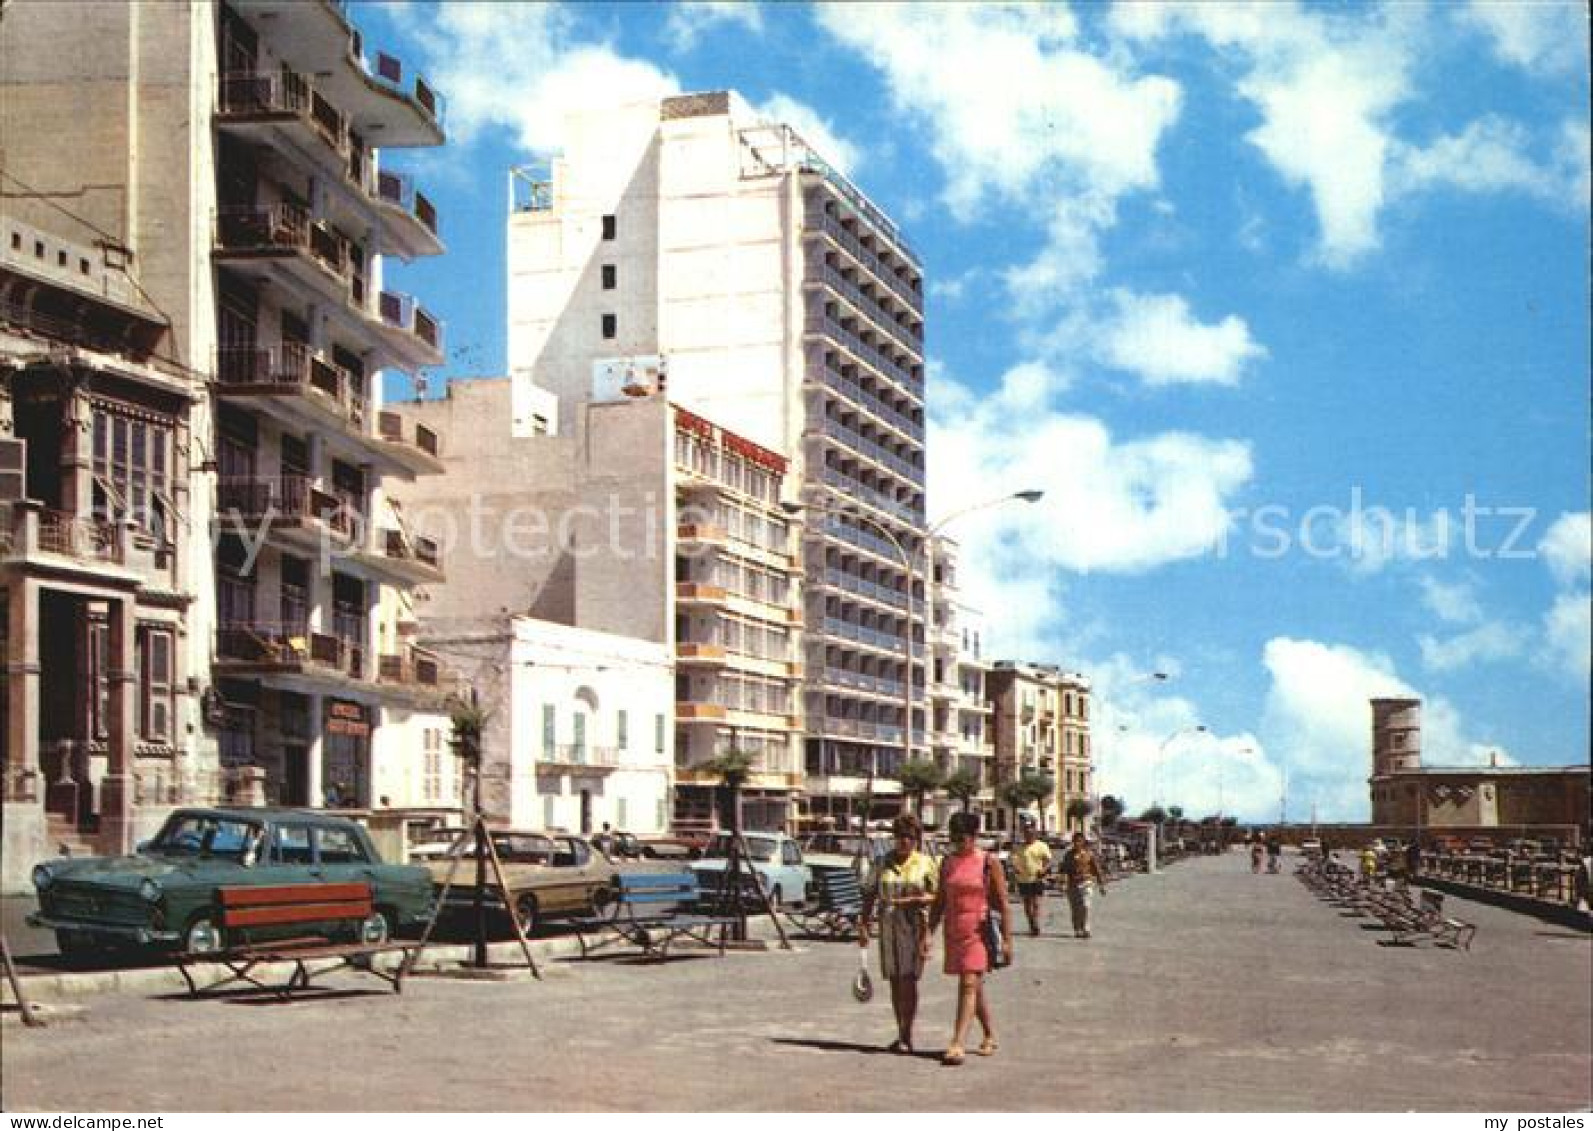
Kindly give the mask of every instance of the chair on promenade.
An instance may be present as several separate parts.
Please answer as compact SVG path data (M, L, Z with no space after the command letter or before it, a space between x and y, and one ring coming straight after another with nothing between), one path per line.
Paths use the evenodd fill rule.
M817 867L813 868L816 898L784 912L794 927L808 935L840 940L855 939L863 901L860 883L856 874L849 868Z

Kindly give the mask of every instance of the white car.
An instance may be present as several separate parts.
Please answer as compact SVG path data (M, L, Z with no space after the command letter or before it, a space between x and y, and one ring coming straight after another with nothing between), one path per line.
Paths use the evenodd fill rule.
M745 833L744 837L753 871L775 905L804 903L811 878L810 870L804 862L799 844L783 833ZM699 890L710 893L717 887L728 864L731 835L721 831L711 839L701 858L690 865L697 875Z
M1322 843L1318 838L1309 838L1302 841L1300 845L1300 850L1302 854L1308 858L1312 858L1322 855L1323 848Z

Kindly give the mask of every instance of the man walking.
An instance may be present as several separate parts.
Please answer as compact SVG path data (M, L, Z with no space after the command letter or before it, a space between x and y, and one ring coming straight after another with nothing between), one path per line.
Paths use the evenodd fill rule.
M1029 926L1031 936L1039 936L1040 905L1044 890L1044 879L1052 864L1052 853L1049 846L1039 838L1035 824L1027 820L1023 826L1023 844L1012 851L1011 863Z
M1095 884L1104 899L1104 878L1095 855L1090 851L1085 835L1081 832L1075 832L1072 839L1072 846L1064 855L1060 870L1066 879L1067 891L1075 937L1090 938L1091 882Z

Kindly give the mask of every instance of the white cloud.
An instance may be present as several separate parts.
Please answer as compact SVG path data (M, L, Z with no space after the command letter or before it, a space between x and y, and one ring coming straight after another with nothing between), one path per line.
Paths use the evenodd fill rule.
M1452 671L1479 662L1505 659L1520 655L1527 642L1526 635L1520 628L1500 622L1489 622L1444 639L1424 634L1418 638L1424 666L1438 672Z
M1482 618L1482 610L1473 586L1468 582L1447 583L1430 576L1421 576L1419 580L1424 606L1445 622L1453 624L1473 624Z
M1260 731L1270 749L1281 751L1289 773L1291 805L1297 820L1314 803L1322 820L1365 820L1370 810L1366 779L1370 772L1371 715L1369 701L1373 697L1421 697L1420 693L1399 677L1391 660L1383 654L1309 640L1280 637L1268 641L1262 657L1271 678ZM1443 697L1427 696L1423 708L1423 765L1476 765L1496 749L1504 762L1510 755L1471 736L1458 710Z
M425 71L448 99L448 126L453 139L464 144L486 129L499 128L512 132L522 150L537 154L553 153L563 146L566 114L591 105L596 91L612 105L665 96L679 90L675 77L646 61L625 56L607 44L578 42L574 36L573 16L567 9L540 3L451 3L425 9L405 5L394 10L394 19L411 27L426 51Z
M1585 688L1593 671L1590 662L1590 642L1593 638L1593 602L1587 590L1560 594L1544 617L1544 628L1547 651L1545 662Z
M1555 579L1561 586L1586 585L1593 570L1593 512L1564 513L1550 528L1538 548Z
M980 394L931 367L929 445L934 454L928 487L938 517L1014 490L1036 488L1047 493L1038 505L1013 504L967 515L948 531L966 546L962 576L972 604L985 610L1000 638L1014 642L1037 642L1059 623L1062 614L1051 588L1058 572L1138 572L1210 552L1227 529L1230 500L1252 477L1251 455L1247 443L1173 432L1123 440L1092 416L1055 411L1051 403L1068 378L1044 363L1028 362L1007 372L992 393ZM1022 581L1024 600L1015 600L1008 587Z
M761 7L750 0L678 0L669 6L664 35L676 53L691 51L705 34L733 26L741 34L761 34L764 26Z
M755 107L755 111L763 117L788 124L810 144L820 156L848 177L853 177L863 165L863 151L856 145L842 138L829 120L825 119L809 106L782 93L778 93Z
M1585 686L1593 672L1593 664L1590 660L1590 642L1593 638L1593 595L1588 588L1593 575L1593 512L1561 514L1537 546L1559 589L1554 601L1543 617L1543 651L1540 662L1551 670Z
M1587 206L1584 185L1586 163L1577 159L1575 124L1568 123L1551 154L1541 160L1532 156L1533 135L1524 125L1491 114L1468 124L1459 134L1443 135L1424 147L1399 147L1390 174L1391 192L1398 195L1443 188L1475 193L1518 192L1551 204L1580 208Z
M1108 197L1157 184L1155 150L1163 132L1178 118L1179 85L1160 76L1138 77L1121 72L1077 45L1077 26L1067 9L1057 5L939 4L923 5L845 4L823 6L816 11L821 27L882 71L895 109L929 124L934 152L948 179L947 201L963 219L986 207L992 193L1023 204L1068 195L1058 191L1057 174L1065 174L1069 190L1088 190Z
M1504 0L1474 0L1460 11L1460 19L1486 33L1499 59L1535 73L1585 74L1587 67L1588 21L1586 5L1580 3L1528 2L1508 2Z
M1324 544L1316 540L1320 536L1314 529L1303 532L1302 547L1310 554L1342 560L1352 573L1363 576L1378 573L1391 564L1443 560L1449 557L1462 535L1462 525L1448 511L1440 509L1424 517L1410 507L1399 513L1381 506L1362 506L1358 487L1353 493L1350 510L1335 515L1335 535Z
M1204 324L1192 317L1187 301L1176 295L1140 295L1119 289L1113 293L1117 318L1103 328L1102 358L1112 366L1140 374L1148 384L1200 383L1237 384L1246 363L1266 356L1266 350L1254 341L1244 320L1231 315L1216 324Z

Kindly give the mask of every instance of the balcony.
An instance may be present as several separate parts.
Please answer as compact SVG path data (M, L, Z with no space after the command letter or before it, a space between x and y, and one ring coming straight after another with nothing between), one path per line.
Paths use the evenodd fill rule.
M413 180L407 175L384 169L376 173L374 198L382 213L385 229L384 251L392 251L408 261L423 256L434 256L443 253L435 205L415 188Z
M369 408L355 375L304 343L282 341L273 347L225 346L218 350L217 379L221 398L249 401L296 430L349 431L364 435Z
M436 432L417 422L407 431L405 419L397 412L384 411L378 414L377 442L389 459L412 474L442 474L445 467L440 455L440 442Z
M689 581L679 581L676 586L677 603L723 605L729 598L728 590L721 586Z
M723 646L716 644L681 641L677 643L676 655L678 664L683 665L722 667L728 662L728 652Z
M419 689L430 689L439 687L441 683L441 664L435 655L418 648L412 648L405 654L383 654L378 657L377 676L379 683Z
M284 276L291 286L305 288L328 302L364 309L364 279L353 270L353 244L324 221L313 219L308 209L290 202L261 205L228 205L216 209L213 258L233 270L264 282L282 284Z
M866 292L855 282L847 278L842 271L820 260L809 262L804 273L804 286L810 288L825 287L838 296L877 331L892 338L898 345L912 354L921 356L923 352L922 325L904 326L887 315L881 298Z
M221 624L217 631L217 670L222 673L303 675L316 679L362 681L369 678L365 649L352 640L311 630L306 625L277 622L234 622Z
M726 707L714 703L678 701L675 708L676 721L683 723L722 723L726 721L729 713Z
M420 76L408 77L400 59L379 51L373 60L365 59L361 37L348 21L343 4L337 0L233 0L231 7L294 69L318 76L321 89L346 112L351 125L373 145L385 148L441 145L444 141L442 104L438 95Z
M544 747L536 756L537 764L555 766L573 769L587 769L600 771L616 769L621 763L621 751L612 747L595 747L582 744L558 744L550 748Z
M902 301L905 306L915 314L922 316L923 306L922 294L907 281L899 277L885 262L879 252L864 245L857 234L845 227L839 218L827 214L820 208L809 208L804 213L804 237L826 237L843 250Z
M170 573L175 563L173 547L158 542L128 523L118 524L97 517L54 510L29 499L10 503L9 525L0 524L0 560L57 574L74 574L90 582L132 584ZM170 588L170 577L162 577L162 588ZM0 509L0 522L6 514Z
M348 168L350 145L347 120L315 87L312 79L285 68L274 71L228 71L219 76L217 123L221 129L276 148L290 147L309 156L321 171L341 177Z
M805 438L832 441L844 455L869 461L877 468L883 468L906 482L913 488L921 490L924 486L925 469L878 442L866 437L854 428L827 416L811 422ZM911 523L920 521L916 513L907 508Z
M863 387L859 381L842 373L834 363L826 358L822 350L815 349L809 352L807 359L807 384L837 394L847 400L855 411L866 412L913 444L922 445L924 438L924 426L921 420L915 420L909 415Z
M804 336L826 338L834 345L844 350L859 364L866 365L920 400L925 396L923 378L901 363L891 354L868 342L837 319L820 311L809 311L804 326Z
M728 544L728 534L722 527L704 523L680 523L677 532L677 545L682 551L701 550L723 547Z
M263 526L273 542L300 551L316 551L330 541L349 547L359 541L365 520L357 499L318 488L306 476L228 478L218 481L218 519L224 523Z
M398 365L409 370L442 364L444 357L442 324L409 295L384 290L379 296L377 306L378 319L384 342L395 356Z
M445 580L438 544L431 539L411 536L401 530L377 529L371 546L356 548L355 557L359 563L387 580L403 585L442 584Z

